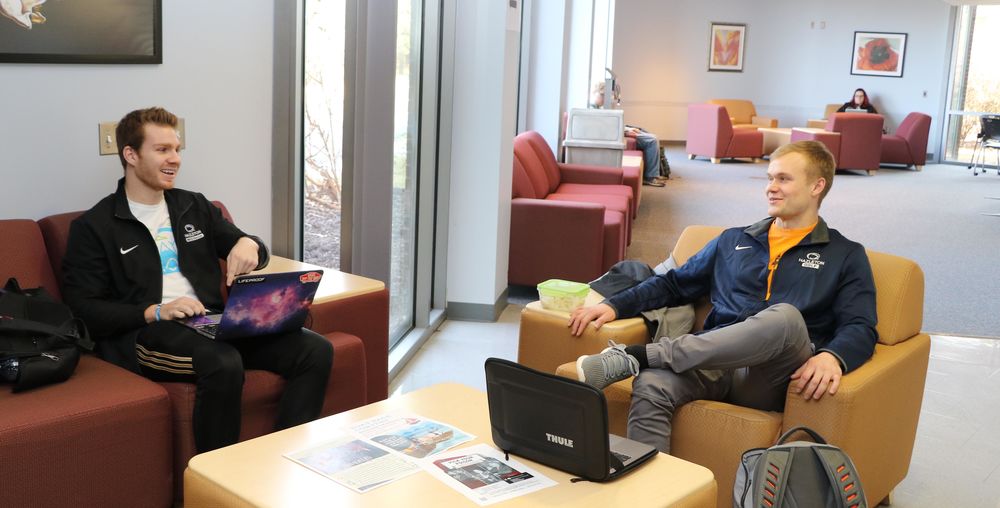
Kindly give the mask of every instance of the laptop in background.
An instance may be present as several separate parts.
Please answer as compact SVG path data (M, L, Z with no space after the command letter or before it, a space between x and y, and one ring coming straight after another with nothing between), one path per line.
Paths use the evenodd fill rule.
M607 404L603 392L582 382L537 371L507 360L489 357L485 363L488 402L493 442L504 452L511 453L592 481L607 481L620 477L656 455L658 451L651 446L608 433Z
M861 108L847 108L846 107L845 112L854 113L867 113L869 112L865 109Z
M322 269L293 272L243 275L235 278L230 290L227 302L222 313L210 313L181 320L175 322L193 329L201 335L218 340L228 340L286 332L300 329L304 325L323 274Z

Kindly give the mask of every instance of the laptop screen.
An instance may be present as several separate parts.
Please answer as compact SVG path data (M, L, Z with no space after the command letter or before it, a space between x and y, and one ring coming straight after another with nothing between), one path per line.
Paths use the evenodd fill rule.
M602 392L586 384L573 380L539 372L505 360L490 358L485 365L490 418L494 443L502 450L589 479L606 479L609 473L609 442L606 401Z

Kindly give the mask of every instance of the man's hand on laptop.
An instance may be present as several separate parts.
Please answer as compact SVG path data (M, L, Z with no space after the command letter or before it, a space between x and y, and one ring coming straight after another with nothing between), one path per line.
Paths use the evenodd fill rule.
M256 268L259 260L258 255L258 245L255 241L248 237L241 237L230 251L226 261L227 263L226 285L231 286L236 276L248 273Z
M581 336L587 325L593 322L595 329L599 329L603 324L616 319L616 311L609 305L603 303L595 305L577 308L572 312L568 325L571 329L572 336Z
M203 304L198 300L188 297L180 297L170 302L160 305L151 305L145 311L145 318L147 322L151 322L159 320L170 320L181 319L198 315L204 315L206 310ZM159 307L159 315L157 320L157 307Z

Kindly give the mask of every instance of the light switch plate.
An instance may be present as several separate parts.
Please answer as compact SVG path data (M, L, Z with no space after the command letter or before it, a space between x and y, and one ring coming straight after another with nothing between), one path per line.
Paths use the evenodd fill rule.
M117 145L115 133L117 122L103 122L99 123L99 155L113 155L117 154Z
M99 155L117 155L117 144L115 131L117 126L117 122L99 122ZM177 132L179 137L181 150L186 148L185 137L185 123L183 118L178 118Z

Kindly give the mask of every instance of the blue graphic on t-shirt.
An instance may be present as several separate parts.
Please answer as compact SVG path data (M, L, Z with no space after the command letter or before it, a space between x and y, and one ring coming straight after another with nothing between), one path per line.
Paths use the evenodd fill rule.
M168 225L157 229L156 241L160 255L162 272L165 275L179 272L179 261L176 246L171 228Z

